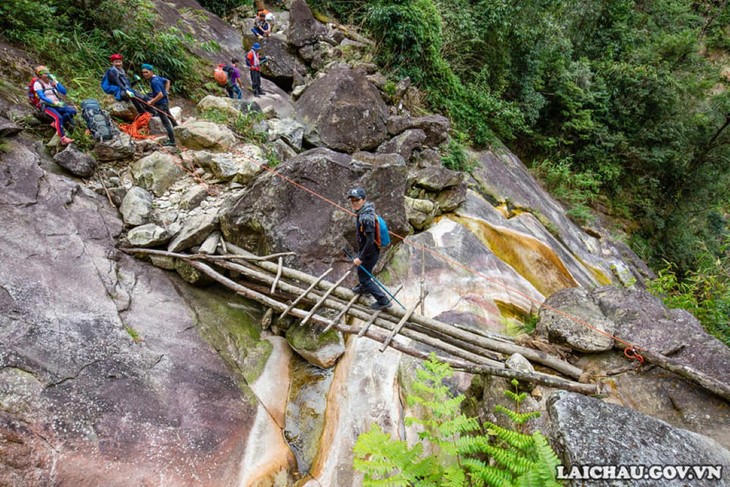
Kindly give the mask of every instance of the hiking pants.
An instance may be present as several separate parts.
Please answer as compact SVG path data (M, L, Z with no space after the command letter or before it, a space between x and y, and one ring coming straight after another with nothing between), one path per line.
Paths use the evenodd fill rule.
M168 115L169 113L169 104L165 101L160 101L155 104L155 107L159 110L154 110L153 115L159 116L160 119L167 133L169 141L174 143L175 139L173 129L173 125Z
M363 291L372 295L379 304L386 304L390 301L383 291L361 267L363 267L371 274L379 258L380 250L376 248L375 252L364 258L362 264L357 268L359 283Z
M242 99L242 93L240 89L237 85L238 84L228 84L230 85L226 85L226 90L228 94L229 97L233 99Z
M254 94L261 94L261 76L260 71L252 69L251 68L250 72L252 87Z
M54 121L57 134L61 137L65 137L64 124L73 122L72 121L77 112L72 106L55 107L45 106L43 108L44 113L48 114Z

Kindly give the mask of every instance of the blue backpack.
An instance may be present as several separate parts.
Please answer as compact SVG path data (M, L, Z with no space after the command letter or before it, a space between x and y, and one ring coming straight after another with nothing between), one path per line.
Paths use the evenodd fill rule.
M375 242L379 248L383 248L388 246L391 242L388 227L386 222L380 215L376 215L378 221L378 225L376 227L375 238Z

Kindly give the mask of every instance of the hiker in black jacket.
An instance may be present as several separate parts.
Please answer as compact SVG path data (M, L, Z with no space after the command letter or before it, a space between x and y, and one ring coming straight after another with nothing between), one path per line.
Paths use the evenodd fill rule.
M351 290L359 294L371 294L377 301L370 305L372 309L379 310L387 308L391 305L390 300L370 276L380 256L380 250L375 240L377 220L374 205L366 200L366 192L361 188L355 188L348 192L348 197L351 207L356 213L356 231L358 246L358 254L352 262L357 266L359 284Z

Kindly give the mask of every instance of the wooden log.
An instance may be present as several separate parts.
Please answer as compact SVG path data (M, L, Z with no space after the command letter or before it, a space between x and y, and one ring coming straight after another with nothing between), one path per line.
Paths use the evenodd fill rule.
M338 314L331 321L325 328L321 333L326 333L344 316L360 297L360 294L356 294Z
M310 285L307 289L294 300L291 304L280 316L277 321L281 321L284 317L288 315L291 310L303 299L311 292L317 284L333 270L333 268L329 268L329 269L319 276L317 280Z
M335 283L333 287L326 291L322 297L313 307L307 315L300 324L300 326L304 326L315 312L327 299L331 294L333 290L337 287L353 272L349 270Z
M454 340L459 340L472 345L478 349L507 354L519 353L531 362L543 365L572 378L578 379L584 373L581 369L548 354L537 350L527 348L514 344L488 338L465 331L435 320L415 314L410 318L413 322L423 326L434 337L447 336ZM251 263L263 271L257 271L226 261L220 261L220 266L236 271L255 279L270 283L273 278L263 272L275 273L279 267L272 262L260 261ZM332 284L322 280L316 287L327 290L331 290L332 294L349 301L354 295L349 289L341 288L333 288ZM282 271L283 276L308 284L317 279L308 274L284 267ZM402 316L402 310L391 307L389 311L394 317L383 315L374 321L377 326L385 327L383 321L397 322ZM165 251L145 249L126 249L126 251L171 256L181 258L187 258L187 254L177 254ZM352 315L364 321L370 318L371 312L354 306L351 310ZM234 245L229 243L229 251L235 254L249 257L254 255ZM330 300L331 307L340 311L345 304ZM286 292L301 293L300 288L295 287ZM204 259L208 256L200 256Z
M382 310L378 310L374 313L373 313L369 319L361 329L356 336L359 338L365 335L370 326L373 324L377 317L381 314ZM399 286L393 293L394 297L403 289L403 285L399 285Z
M482 348L510 355L518 352L531 362L541 364L572 378L578 379L582 375L583 370L560 359L552 356L544 352L524 347L504 341L479 336L464 330L460 330L454 327L430 318L419 315L412 315L411 320L448 336L472 343ZM285 268L284 273L289 277L307 283L312 283L313 277L303 272ZM338 289L332 293L348 301L354 294L348 289ZM248 252L229 243L229 251L241 255L253 255ZM266 262L261 262L256 264L268 272L275 272L272 268L274 264ZM398 318L402 317L403 311L399 309L392 309L388 312ZM321 287L326 283L320 283Z
M277 284L281 276L283 268L283 258L279 256L278 261L278 267L277 271L276 276L271 286L271 291L269 291L273 294L275 292Z
M550 375L539 373L529 373L483 365L476 365L447 357L440 359L458 369L471 373L493 375L507 378L511 378L585 394L595 394L598 386L590 384L582 384ZM278 311L284 311L286 305L270 298L264 294L253 291L227 278L202 262L191 260L189 264L215 281L243 296ZM428 359L428 352L415 349L397 341L393 341L390 346L394 349L418 358ZM365 336L376 341L383 343L387 337L382 332L372 329ZM325 327L329 320L321 316L313 315L310 321ZM344 333L353 334L357 332L355 328L337 324L337 330ZM291 311L292 315L298 318L304 318L307 313L296 308Z
M409 319L421 302L420 298L416 303L411 306L403 316L398 324L394 328L392 332L385 341L380 349L381 353L386 349L394 337L398 334L405 324ZM423 293L424 300L428 293Z

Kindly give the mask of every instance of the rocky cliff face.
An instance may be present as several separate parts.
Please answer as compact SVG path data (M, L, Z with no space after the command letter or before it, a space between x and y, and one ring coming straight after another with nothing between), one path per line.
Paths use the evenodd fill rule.
M26 123L12 97L0 99L0 449L0 485L328 486L361 485L361 479L352 468L352 445L375 422L395 436L408 439L415 432L404 427L403 392L418 364L394 350L379 352L374 343L277 320L261 308L213 285L183 261L157 256L138 261L117 249L122 245L214 254L232 243L257 253L293 252L286 264L318 274L332 266L331 282L351 267L340 249L354 243L352 216L346 212L344 192L355 185L364 187L397 236L378 267L379 277L392 288L403 285L399 300L408 307L424 292L423 314L487 333L505 333L512 323L539 315L538 335L519 338L527 345L568 355L589 371L583 379L606 384L604 401L563 394L537 387L530 404L549 413L543 422L566 464L615 462L620 453L596 447L597 443L623 443L622 421L631 422L633 430L664 432L632 455L631 463L687 461L687 448L667 457L668 438L690 442L698 463L728 462L730 427L727 403L663 370L615 372L627 364L614 340L561 320L544 302L640 345L666 351L684 345L674 357L722 381L730 375L730 352L703 332L694 318L667 308L639 288L650 272L632 252L599 228L584 231L565 216L564 208L545 192L516 157L503 149L472 154L478 164L470 175L441 167L441 145L448 139L449 121L439 115L417 116L393 105L374 66L344 55L367 47L316 21L304 0L293 0L287 33L277 34L276 47L292 58L274 76L291 94L268 81L259 99L247 92L242 103L210 96L199 102L197 113L183 113L177 132L183 151L163 151L154 142L120 139L118 144L98 144L94 180L73 178L52 161L48 150L20 130ZM249 128L255 139L245 141L235 128L196 118L210 110L221 114L262 113ZM487 416L505 381L496 379L471 391L483 401L480 414ZM193 28L235 41L226 24L201 25L198 17ZM472 377L461 373L453 386L466 391ZM400 96L416 89L403 81ZM266 154L281 161L274 172Z

